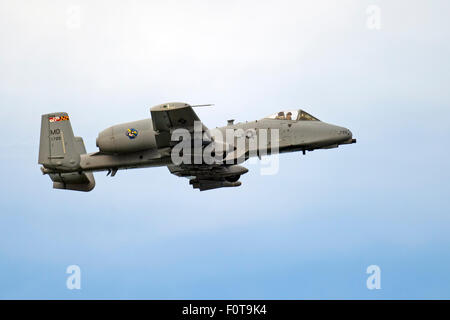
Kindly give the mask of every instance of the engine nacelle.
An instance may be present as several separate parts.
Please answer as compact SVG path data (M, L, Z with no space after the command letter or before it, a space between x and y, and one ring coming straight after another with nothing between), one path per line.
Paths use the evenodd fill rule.
M142 120L126 123L113 126L99 133L96 143L97 146L101 152L114 154L136 152L151 149L156 149L157 147L151 118Z

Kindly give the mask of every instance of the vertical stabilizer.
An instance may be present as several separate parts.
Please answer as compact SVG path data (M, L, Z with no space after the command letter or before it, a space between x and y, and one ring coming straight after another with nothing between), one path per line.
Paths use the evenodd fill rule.
M39 158L39 163L45 166L43 167L67 171L72 171L77 169L80 165L80 154L78 150L68 114L63 112L48 114L42 116Z
M67 113L61 112L42 115L39 156L38 163L42 164L46 170L42 171L48 173L53 183L53 188L58 189L64 189L80 191L91 191L95 186L95 180L92 172L83 172L80 166L81 154L85 154L86 150L82 138L74 136L69 117Z

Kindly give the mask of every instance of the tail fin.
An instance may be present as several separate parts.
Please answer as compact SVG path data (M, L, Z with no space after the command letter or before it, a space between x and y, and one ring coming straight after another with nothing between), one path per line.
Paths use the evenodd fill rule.
M82 138L74 136L69 117L67 113L62 112L42 115L39 157L38 163L42 164L48 173L53 182L53 187L57 189L65 189L83 191L91 191L95 186L95 181L92 173L81 171L80 163L81 159L80 155L87 153Z
M63 171L72 171L77 169L80 164L80 154L76 148L75 139L68 115L65 113L56 113L52 114L47 114L42 116L40 145L39 156L39 163L43 165L47 168L55 169Z

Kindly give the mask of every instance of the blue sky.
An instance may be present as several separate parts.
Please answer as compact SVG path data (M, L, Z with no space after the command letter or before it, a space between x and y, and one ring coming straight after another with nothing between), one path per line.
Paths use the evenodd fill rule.
M127 2L115 1L42 1L34 3L0 0L0 112L4 133L0 158L2 170L0 205L0 299L99 299L103 298L166 299L347 299L450 298L450 214L449 185L450 91L448 1L256 1L240 2L182 1ZM222 126L231 118L241 121L258 119L283 109L303 108L322 120L350 128L359 143L336 149L281 155L279 174L262 177L259 164L249 164L242 187L201 192L192 189L186 180L170 175L166 167L119 172L115 178L96 173L97 188L90 194L52 190L49 178L41 175L37 161L41 113L68 111L76 135L83 136L88 151L95 151L95 139L99 131L113 124L149 117L149 107L167 101L185 101L192 104L215 103L215 107L198 109L198 115L208 127ZM75 264L81 267L82 290L66 289L66 267ZM373 263L381 268L381 290L366 289L366 268ZM376 4L381 10L381 30L367 29L367 6Z

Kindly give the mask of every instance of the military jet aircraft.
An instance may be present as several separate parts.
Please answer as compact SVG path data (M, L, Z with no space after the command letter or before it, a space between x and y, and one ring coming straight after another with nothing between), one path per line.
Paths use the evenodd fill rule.
M107 171L108 175L115 176L118 170L162 166L167 166L172 174L188 178L191 185L201 191L225 187L236 187L241 185L240 177L249 171L239 164L251 157L267 154L299 151L304 152L319 149L337 148L339 145L355 143L350 130L323 122L303 110L281 111L275 114L256 121L235 124L233 120L228 120L227 126L210 130L202 123L192 108L196 106L178 102L156 105L150 109L151 117L143 120L115 125L99 133L96 143L99 150L93 153L87 153L82 138L74 136L68 113L59 112L42 115L39 157L38 163L42 165L41 169L43 174L48 174L53 182L53 188L81 191L91 191L95 186L93 171ZM190 141L202 151L212 145L212 156L220 161L211 162L201 161L175 163L173 155L175 149L182 139L173 136L176 131L180 129L193 134ZM251 143L252 138L271 136L255 144ZM235 133L231 142L224 138L230 130ZM240 136L244 142L242 148L236 148L237 140ZM183 150L180 154L190 159L196 152L183 154ZM216 149L221 151L219 157L213 153ZM196 127L201 134L196 136Z

